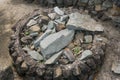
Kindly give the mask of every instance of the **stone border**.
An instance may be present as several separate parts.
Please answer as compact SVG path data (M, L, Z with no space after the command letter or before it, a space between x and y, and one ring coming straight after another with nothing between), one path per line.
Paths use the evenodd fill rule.
M39 15L40 14L40 10L35 10L34 12L26 16L22 19L19 20L12 29L13 29L14 33L15 34L11 36L11 41L9 47L9 51L11 56L13 60L14 65L17 71L21 76L26 75L28 76L39 77L40 80L65 80L63 79L73 80L73 78L79 80L77 79L84 80L88 79L91 74L93 74L98 71L98 66L99 68L102 64L104 59L105 54L104 53L105 49L105 45L102 45L98 43L96 48L92 50L94 54L86 59L81 61L77 60L70 64L57 66L50 66L40 63L42 64L38 64L34 59L30 58L30 56L22 50L20 38L20 34L25 27L28 21L34 17Z
M113 5L117 5L115 6L120 7L120 3L119 0L25 0L29 3L33 3L34 2L38 4L40 4L38 5L45 7L43 6L47 7L45 6L51 7L56 6L63 7L67 7L72 6L77 8L81 8L81 7L85 9L86 9L86 8L91 10L95 10L96 6L98 8L102 7L102 10L106 10L113 7Z
M3 70L0 70L0 80L14 80L14 75L13 74L12 67L10 66L5 69Z

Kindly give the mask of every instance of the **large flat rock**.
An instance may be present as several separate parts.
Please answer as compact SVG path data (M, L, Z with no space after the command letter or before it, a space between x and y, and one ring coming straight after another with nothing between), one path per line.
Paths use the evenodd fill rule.
M74 34L74 30L65 29L61 31L50 35L41 41L40 45L41 49L41 51L44 57L49 57L53 55L54 53L59 51L66 46L72 41Z
M70 18L67 24L67 28L77 30L81 30L94 31L101 31L99 32L104 31L104 29L102 25L97 22L88 15L84 14L81 14L77 12L70 14L69 18L70 16Z

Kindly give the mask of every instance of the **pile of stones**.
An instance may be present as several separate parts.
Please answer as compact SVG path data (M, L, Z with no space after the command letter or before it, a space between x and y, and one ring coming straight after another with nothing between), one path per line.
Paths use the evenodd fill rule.
M61 10L59 7L54 7L49 13L45 12L41 12L38 10L26 17L18 21L18 22L13 28L13 29L15 33L11 37L11 42L9 46L9 50L10 54L13 59L17 72L21 75L27 75L37 77L39 77L39 80L65 80L63 79L70 80L88 80L88 79L92 80L94 78L90 79L92 75L98 71L97 69L101 66L103 62L105 49L105 45L108 41L104 34L104 27L98 22L93 19L87 14L83 14L79 12L69 13L66 11Z
M79 8L83 7L81 8L87 8L92 10L96 9L94 10L105 10L109 9L113 7L113 4L117 5L115 6L120 6L120 1L118 0L25 0L30 3L35 2L36 2L42 6L48 6L52 7L55 6L64 7L73 6Z
M120 0L25 0L30 3L31 3L35 2L41 6L46 7L53 7L57 6L62 7L71 7L76 8L80 10L89 10L87 11L95 15L96 16L100 13L99 17L101 17L104 12L106 14L103 19L103 20L110 19L108 20L112 19L112 23L116 26L119 27L120 25L120 16L119 18L120 14ZM107 15L106 13L107 11ZM108 17L109 15L109 19Z

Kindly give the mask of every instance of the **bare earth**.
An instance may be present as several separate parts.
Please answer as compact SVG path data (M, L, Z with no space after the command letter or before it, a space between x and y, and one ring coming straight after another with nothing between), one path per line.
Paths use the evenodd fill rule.
M11 34L12 33L11 28L16 22L26 14L28 14L28 13L33 11L35 9L41 9L38 5L32 4L26 4L22 3L22 0L0 0L0 70L7 67L9 65L11 65L12 61L10 57L8 52L8 48L9 38ZM106 32L104 33L106 33L110 43L107 48L106 53L106 57L104 63L104 64L101 69L101 70L96 77L96 79L94 80L120 80L120 76L116 75L111 72L111 68L112 62L116 61L116 60L120 59L120 29L117 28L110 25L110 23L103 23L103 25L105 25ZM15 80L23 80L22 78L18 77L14 71L15 76Z
M9 55L8 48L9 38L11 34L12 33L11 28L17 21L25 15L29 13L30 11L31 13L34 9L38 9L39 7L35 5L31 5L20 3L23 1L21 0L0 0L0 70L2 70L6 68L10 65L11 65L12 61ZM15 74L15 79L16 80L22 80L21 78L19 79L19 78L16 74L17 73L13 73Z

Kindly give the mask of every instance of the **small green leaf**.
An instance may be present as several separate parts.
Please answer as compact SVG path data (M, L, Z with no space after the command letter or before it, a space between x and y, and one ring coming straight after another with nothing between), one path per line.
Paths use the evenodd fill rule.
M27 35L31 34L27 31L27 32L24 33Z

